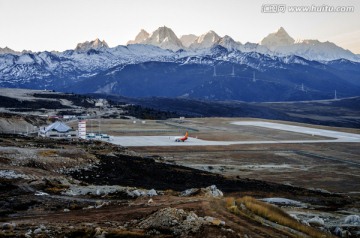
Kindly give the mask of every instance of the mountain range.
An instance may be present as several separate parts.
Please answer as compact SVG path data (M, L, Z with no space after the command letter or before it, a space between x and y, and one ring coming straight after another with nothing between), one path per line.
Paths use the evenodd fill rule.
M311 60L326 61L340 59L342 58L354 61L360 61L360 57L348 50L346 50L330 42L321 42L317 40L313 40L309 39L296 41L287 33L283 27L280 27L277 32L271 33L262 40L260 44L246 42L248 43L243 44L226 35L223 38L213 31L208 31L202 35L198 36L192 34L184 35L179 38L176 35L171 29L165 26L159 28L151 34L142 29L135 39L127 42L127 44L147 44L157 46L164 49L168 49L174 51L181 50L194 51L202 49L212 48L216 45L220 45L229 50L238 50L242 52L256 52L266 54L279 56L294 55L300 56L306 59Z
M227 36L221 37L212 30L200 36L192 35L185 35L178 38L172 30L164 26L159 28L150 34L143 30L126 46L109 47L107 43L98 39L77 44L75 49L62 52L15 52L7 48L0 50L0 87L7 87L41 89L52 89L62 91L82 93L101 93L121 95L131 97L150 97L154 96L192 98L214 100L277 101L324 99L333 98L336 89L338 97L360 96L360 57L331 43L312 40L296 41L282 28L264 38L260 44L250 43L242 44Z

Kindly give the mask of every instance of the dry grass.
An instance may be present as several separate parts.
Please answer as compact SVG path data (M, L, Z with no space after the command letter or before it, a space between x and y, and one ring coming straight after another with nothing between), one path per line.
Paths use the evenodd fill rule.
M65 188L54 187L50 187L52 188L46 188L45 191L49 193L56 194L60 194L68 188L63 187Z
M225 199L226 207L228 208L234 206L235 206L235 199L232 197L226 197Z
M171 189L168 189L163 191L164 193L164 195L173 196L179 196L180 192L175 191Z
M38 152L38 155L44 157L53 157L58 156L58 155L57 151L53 150L42 150Z
M53 194L60 194L65 190L69 188L69 186L67 185L62 184L56 181L52 181L48 180L46 182L47 189L46 187L45 191Z
M112 238L119 237L149 237L142 231L138 231L116 230L112 230L114 231L109 231L106 237Z
M226 199L226 203L228 210L236 214L240 214L241 206L245 206L248 210L257 215L267 220L274 222L278 224L298 231L308 235L315 238L333 237L332 235L324 233L313 228L300 223L293 218L285 212L276 206L259 201L254 198L249 196L246 196L235 200L235 205L231 205L234 201L230 199Z

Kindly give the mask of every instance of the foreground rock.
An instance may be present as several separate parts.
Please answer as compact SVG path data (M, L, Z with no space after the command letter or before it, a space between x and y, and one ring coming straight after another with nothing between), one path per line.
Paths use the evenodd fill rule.
M153 189L148 190L130 187L126 187L113 185L112 186L106 185L101 186L99 185L90 185L86 186L70 186L67 190L62 193L63 195L74 196L82 196L86 195L97 196L102 196L115 195L125 197L134 198L143 196L147 196L151 197L153 196L157 196L159 192Z
M207 197L223 197L224 193L215 186L217 185L211 185L211 186L204 188L194 188L188 189L182 192L181 192L180 196L185 196L183 197L199 195Z
M171 208L170 207L159 210L144 220L139 224L139 228L147 230L149 235L153 235L163 233L169 233L176 236L187 236L199 232L200 228L205 225L209 225L224 226L225 222L215 218L207 216L205 217L200 217L196 215L193 211L188 212L182 209Z

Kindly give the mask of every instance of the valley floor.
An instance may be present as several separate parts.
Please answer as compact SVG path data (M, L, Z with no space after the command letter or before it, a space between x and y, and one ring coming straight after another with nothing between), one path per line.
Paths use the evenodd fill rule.
M324 143L323 140L336 141L327 134L316 133L320 130L337 131L337 135L357 137L359 130L331 128L281 122L289 125L313 128L308 131L278 130L267 127L235 125L230 123L236 121L249 121L249 119L197 118L181 120L151 121L106 119L88 121L88 131L106 133L112 136L157 136L167 138L189 131L191 137L206 141L276 141L276 143L186 146L188 142L174 144L170 146L136 146L129 149L106 142L91 140L58 140L7 134L0 134L0 222L0 236L53 237L223 237L331 237L335 234L352 234L348 237L359 237L360 183L359 177L360 171L359 142ZM253 210L246 195L273 203L282 210L272 211L291 220L296 226L282 223ZM313 140L319 143L280 143L284 140ZM267 210L267 203L262 202L259 206Z
M223 145L223 146L240 144L244 145L249 144L293 144L316 143L332 143L336 142L347 143L360 143L360 135L358 134L335 131L299 126L288 125L270 122L250 121L244 121L240 122L232 122L231 124L240 126L251 127L258 127L289 132L297 133L292 140L260 140L254 141L250 140L236 141L218 141L204 140L192 137L183 143L176 143L175 140L176 136L116 136L112 137L111 143L129 147L140 146L212 146L210 145L219 146ZM316 138L312 140L310 139L304 139L300 140L295 137L305 136L303 134L312 136L323 137L323 139Z

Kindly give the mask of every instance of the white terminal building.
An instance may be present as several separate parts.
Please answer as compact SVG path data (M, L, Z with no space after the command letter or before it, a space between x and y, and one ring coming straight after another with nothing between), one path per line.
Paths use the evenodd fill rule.
M40 129L38 133L38 135L42 137L61 138L74 138L78 137L78 132L79 131L75 130L64 123L59 121L56 122L48 126L46 126L40 127Z
M59 121L56 122L48 126L44 126L39 129L38 135L42 137L59 138L76 138L87 139L104 140L108 141L110 140L110 136L106 134L96 133L88 133L87 135L86 124L86 120L79 120L78 123L78 130L75 130L64 123Z

